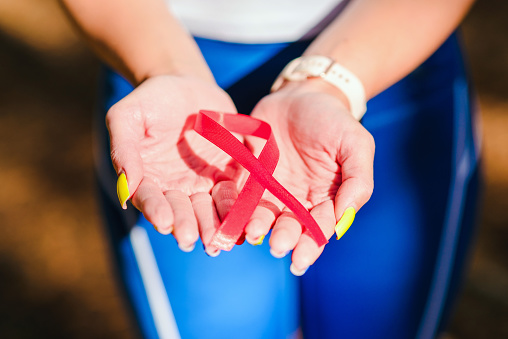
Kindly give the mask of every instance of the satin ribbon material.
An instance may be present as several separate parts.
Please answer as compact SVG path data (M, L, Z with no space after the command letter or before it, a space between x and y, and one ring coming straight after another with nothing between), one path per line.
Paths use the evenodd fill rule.
M320 246L324 245L328 242L320 228L307 209L274 178L273 174L279 158L279 151L269 123L244 115L201 110L197 115L194 126L195 131L227 153L247 170L250 174L244 186L232 208L214 235L210 244L220 249L229 251L242 237L245 228L250 218L261 198L266 188L292 211L303 226L307 234ZM230 132L259 137L267 141L258 158L257 158Z

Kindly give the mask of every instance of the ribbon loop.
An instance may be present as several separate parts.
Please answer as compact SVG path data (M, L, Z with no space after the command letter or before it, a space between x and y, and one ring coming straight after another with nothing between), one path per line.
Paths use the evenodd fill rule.
M228 154L247 170L250 174L244 186L232 208L212 238L211 245L223 250L231 250L236 242L240 239L249 220L266 188L293 212L311 238L320 246L328 242L320 228L307 209L272 176L279 158L279 151L273 134L270 125L265 122L245 115L221 113L201 110L195 121L194 130ZM266 143L257 159L231 132L259 137L265 139Z

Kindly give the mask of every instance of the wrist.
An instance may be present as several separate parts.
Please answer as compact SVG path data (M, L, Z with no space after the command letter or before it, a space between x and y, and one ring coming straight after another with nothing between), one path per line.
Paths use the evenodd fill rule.
M191 77L196 78L214 85L216 84L213 75L204 61L205 60L198 60L181 62L173 60L165 60L158 63L152 63L150 68L145 68L141 71L133 74L136 86L140 84L147 79L156 76L162 76Z
M350 107L348 99L344 93L335 87L328 83L318 78L310 78L303 81L284 81L276 92L285 93L289 93L298 95L303 94L323 94L334 97L339 100L344 107L350 112Z

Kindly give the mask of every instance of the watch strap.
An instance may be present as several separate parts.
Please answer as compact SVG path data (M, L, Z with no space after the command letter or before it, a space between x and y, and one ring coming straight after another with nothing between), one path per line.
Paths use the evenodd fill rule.
M366 97L364 88L362 83L353 73L330 58L323 56L302 56L291 61L283 70L274 83L271 90L273 92L279 89L285 81L302 81L312 78L320 78L337 88L345 95L349 103L351 113L358 121L362 118L366 111Z

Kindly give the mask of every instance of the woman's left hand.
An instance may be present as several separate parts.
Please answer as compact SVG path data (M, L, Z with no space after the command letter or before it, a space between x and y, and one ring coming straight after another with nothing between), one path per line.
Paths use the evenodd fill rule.
M373 137L351 114L339 97L340 91L316 78L300 83L288 83L278 91L262 99L251 113L253 117L266 121L271 125L280 151L280 160L273 176L308 209L328 239L334 234L335 225L341 218L345 210L351 206L356 212L369 200L373 190L373 164L375 147ZM291 271L296 275L301 275L322 253L324 246L319 247L308 235L302 232L302 227L291 211L284 209L282 204L267 191L246 228L246 238L248 242L255 243L273 227L270 239L271 253L280 258L293 249ZM247 143L256 154L263 146L263 142L256 138L246 138Z

